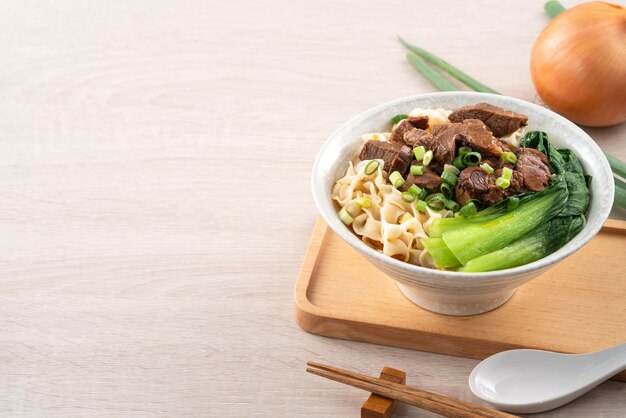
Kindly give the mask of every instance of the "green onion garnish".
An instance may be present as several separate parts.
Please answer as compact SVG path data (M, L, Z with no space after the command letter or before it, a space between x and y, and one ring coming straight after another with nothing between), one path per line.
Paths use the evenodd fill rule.
M480 168L489 174L493 173L494 171L494 170L490 165L486 163L482 163L481 165L480 163Z
M432 160L433 158L433 152L432 150L428 150L424 155L423 157L423 161L422 161L424 166L428 166Z
M416 208L418 211L423 213L426 212L427 203L426 202L422 200L418 200L416 203Z
M436 211L439 211L443 209L448 199L442 194L441 193L437 193L435 194L431 194L427 196L425 200L428 207Z
M407 190L407 192L409 192L415 196L417 196L421 193L422 189L415 184L412 184Z
M356 202L358 206L362 207L363 208L369 208L371 203L371 199L362 196L358 198L357 198Z
M393 171L389 177L389 179L393 185L397 188L400 188L403 184L404 186L405 181L402 176L398 171Z
M458 168L453 165L447 164L445 164L444 167L443 171L446 172L450 173L454 175L459 175L460 171Z
M399 219L399 223L403 223L412 218L414 217L408 212L405 212Z
M422 166L412 165L410 168L410 173L415 176L420 176L424 174L424 167Z
M367 176L371 175L378 171L380 164L378 160L371 160L365 167L364 171Z
M415 155L416 160L420 161L423 159L426 152L425 147L423 146L418 146L413 149L414 157Z
M512 152L507 151L502 153L502 158L506 161L512 164L514 164L517 162L517 158L515 154Z
M455 201L451 199L448 199L445 204L445 207L448 209L453 211L454 212L458 212L460 209L461 208L459 204Z
M470 217L476 214L477 210L476 206L473 201L469 201L467 204L462 207L460 211L460 215L464 217Z
M442 180L447 183L453 186L455 186L458 180L457 176L449 172L443 171L441 175Z
M516 196L512 196L508 198L508 202L507 209L509 211L511 211L518 207L520 202L519 198Z
M354 219L346 210L345 208L344 208L340 210L338 214L340 219L342 220L344 224L349 225L350 225L353 223Z
M471 152L472 152L472 149L470 147L466 147L464 146L459 148L458 153L461 157L462 156Z
M463 162L463 157L464 156L460 155L456 157L455 158L453 162L454 166L460 170L464 169L466 166Z
M482 158L480 153L473 151L463 155L462 158L463 163L467 166L474 166L479 164Z
M405 119L408 118L408 115L404 114L398 114L391 119L391 124L392 126Z
M513 170L507 167L504 167L502 171L502 177L508 180L510 180L513 172Z
M402 200L407 203L411 203L415 201L417 197L417 196L412 193L408 191L406 191L401 194L401 196Z
M454 186L446 182L442 182L440 189L441 193L447 198L451 198L453 196L454 192Z
M503 188L508 188L510 185L510 180L503 177L500 177L496 179L495 183L498 187Z
M421 189L418 195L418 197L420 200L424 200L428 194L428 191L425 189Z

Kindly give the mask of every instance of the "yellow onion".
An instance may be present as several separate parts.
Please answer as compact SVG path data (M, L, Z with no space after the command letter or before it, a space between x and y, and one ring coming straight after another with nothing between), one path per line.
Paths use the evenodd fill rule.
M554 19L539 36L534 45L531 56L531 73L533 82L541 98L550 108L577 123L588 126L607 126L626 121L626 7L602 2L592 2L579 5L564 12Z

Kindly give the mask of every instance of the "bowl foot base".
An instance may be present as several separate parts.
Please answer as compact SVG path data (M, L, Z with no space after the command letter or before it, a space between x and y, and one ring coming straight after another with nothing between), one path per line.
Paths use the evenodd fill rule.
M413 288L397 283L400 290L408 299L420 307L429 311L441 314L456 316L460 316L475 315L487 312L497 308L509 300L513 295L517 289L509 289L481 294L471 294L445 295L438 293L425 291Z

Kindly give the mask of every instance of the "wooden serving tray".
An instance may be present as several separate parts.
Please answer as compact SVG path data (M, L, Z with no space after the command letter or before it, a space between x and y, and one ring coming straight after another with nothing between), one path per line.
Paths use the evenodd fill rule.
M523 285L507 303L493 311L474 316L458 317L436 314L425 310L410 302L398 289L394 280L378 270L328 228L321 218L317 222L295 289L296 321L305 331L325 336L478 359L482 359L501 351L516 348L536 348L568 353L586 353L626 342L626 221L608 220L599 234L579 251L542 275ZM614 376L615 380L626 381L626 371Z

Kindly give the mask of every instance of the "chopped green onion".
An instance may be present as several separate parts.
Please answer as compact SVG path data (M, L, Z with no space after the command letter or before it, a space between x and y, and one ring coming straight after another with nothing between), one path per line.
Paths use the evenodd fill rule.
M513 173L513 170L507 167L504 167L502 171L502 177L510 181Z
M415 184L412 184L407 190L407 192L409 192L415 196L418 196L422 190L422 189Z
M507 151L502 153L502 158L506 161L512 164L514 164L517 162L517 158L515 154L512 152Z
M342 220L344 224L349 225L353 224L354 218L347 212L348 211L344 208L340 210L338 214L340 219Z
M444 171L443 173L442 171L441 177L443 181L453 186L455 186L458 180L458 177L455 175L449 172Z
M356 202L358 206L362 207L363 208L369 208L371 203L371 199L362 196L358 198L357 198Z
M418 200L416 203L416 208L418 211L423 213L426 212L426 208L427 206L426 202L422 200Z
M450 173L454 175L458 175L460 174L460 170L456 167L454 165L446 164L445 163L443 171L446 172Z
M508 198L508 200L507 211L511 211L518 207L520 202L520 199L516 196L512 196Z
M500 187L501 188L508 188L510 185L510 180L503 177L498 177L495 182L496 186Z
M494 171L494 170L490 165L486 163L482 163L481 165L480 163L480 168L489 174L493 173Z
M401 196L402 200L407 203L411 203L415 201L417 197L417 196L410 192L411 191L406 191L401 194Z
M445 204L445 207L448 209L453 211L454 212L458 212L460 209L461 208L459 204L455 201L451 199L448 199Z
M474 166L479 164L481 160L482 157L480 153L476 152L473 151L463 155L462 158L463 163L467 166Z
M453 162L454 166L460 170L464 169L466 166L463 162L463 157L464 156L460 155L456 157L455 158Z
M468 147L462 146L464 147L460 147L458 152L460 156L462 156L471 152L472 152L472 149L469 147Z
M418 197L420 200L424 200L428 194L428 191L425 189L421 189L418 195Z
M428 166L432 160L433 158L433 152L432 150L428 150L424 155L423 157L423 161L422 161L424 166Z
M439 211L443 209L448 199L442 194L441 193L437 193L435 194L431 194L427 196L425 200L428 207L436 211Z
M451 198L453 196L454 192L454 186L446 182L442 182L440 189L441 193L447 198Z
M476 214L477 210L476 206L473 201L470 201L462 207L460 211L460 215L464 217L470 217Z
M392 126L405 119L408 118L408 115L404 114L398 114L391 119L391 124Z
M365 174L369 176L370 175L374 174L379 168L380 164L378 160L371 160L365 167Z
M408 212L405 212L399 219L399 223L403 223L412 218L414 217Z
M410 173L415 176L420 176L424 174L424 168L423 166L413 165L410 168Z
M395 171L390 174L389 179L393 185L397 188L400 188L403 184L404 186L405 181L402 176L398 171Z
M414 157L415 155L416 160L420 161L423 159L426 152L425 147L423 146L418 146L413 149Z

